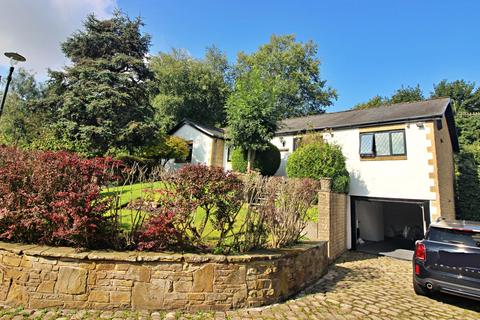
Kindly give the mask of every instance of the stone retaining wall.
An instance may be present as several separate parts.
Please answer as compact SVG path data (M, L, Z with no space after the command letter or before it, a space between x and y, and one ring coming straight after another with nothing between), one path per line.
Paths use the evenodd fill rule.
M32 245L9 244L0 242L0 304L19 305L29 308L57 307L66 308L123 309L186 310L190 311L203 310L226 310L245 307L254 307L274 303L288 298L323 276L327 267L327 249L326 242L314 242L304 243L293 248L235 256L94 251L78 252L71 248L56 248Z

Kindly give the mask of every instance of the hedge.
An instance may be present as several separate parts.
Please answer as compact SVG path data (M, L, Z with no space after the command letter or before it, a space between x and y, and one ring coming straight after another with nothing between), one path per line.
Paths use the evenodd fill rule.
M349 174L346 168L345 159L339 146L319 141L311 143L303 144L289 156L286 167L287 176L295 178L311 178L315 179L328 178L332 178L332 190L336 192L340 192L344 193L348 192L349 184Z
M253 169L259 171L262 175L267 176L273 176L279 168L281 160L280 151L273 144L269 144L269 146L266 150L262 151L256 151L255 158L253 164ZM245 173L247 170L247 151L238 148L233 150L232 157L232 169L238 172Z

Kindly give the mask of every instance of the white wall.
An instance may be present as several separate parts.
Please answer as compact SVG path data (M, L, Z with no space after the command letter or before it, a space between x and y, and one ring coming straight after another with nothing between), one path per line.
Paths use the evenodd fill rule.
M419 128L413 123L405 127L407 152L407 160L361 161L359 153L359 129L337 130L330 134L324 134L324 140L340 145L346 158L347 169L350 174L350 195L372 197L431 200L435 200L435 194L429 191L431 182L429 175L432 169L427 163L431 156L426 150L430 143L426 136L429 129L425 127ZM286 136L282 138L288 151L282 152L282 163L277 174L282 175L286 174L284 169L289 155L293 149L293 136ZM271 142L279 148L283 148L279 137L275 137Z
M187 124L178 129L174 134L174 135L182 138L187 141L192 141L193 143L192 159L191 163L196 164L203 164L210 165L210 160L213 142L213 139L204 133L193 127Z
M350 176L350 195L370 197L408 199L429 200L435 200L436 194L429 191L432 183L428 173L433 172L433 167L427 163L433 156L427 152L427 148L431 143L427 138L430 129L426 127L418 127L415 122L405 125L407 160L361 161L359 154L359 129L336 130L331 133L324 133L325 140L339 145L347 159L346 163ZM271 142L280 149L289 149L282 152L282 163L276 175L286 175L285 168L287 160L293 149L293 136L275 137ZM347 239L348 249L351 245L351 232L350 223L347 222ZM347 221L351 220L350 205L347 205ZM429 213L433 214L432 206ZM286 143L284 148L282 141Z

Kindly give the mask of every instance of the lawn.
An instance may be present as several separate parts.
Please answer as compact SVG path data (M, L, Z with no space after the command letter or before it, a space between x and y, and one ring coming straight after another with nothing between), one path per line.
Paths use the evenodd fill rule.
M140 183L117 187L113 187L107 188L102 191L102 195L118 195L118 201L117 206L121 224L125 230L130 230L136 214L136 210L127 208L127 205L132 201L147 196L151 191L161 189L165 186L163 182L152 182L150 183ZM210 222L208 222L204 232L205 238L209 240L216 240L219 236L218 231L214 230ZM244 205L238 215L238 221L235 227L235 232L239 229L244 221L247 211L246 205ZM318 217L317 212L317 208L314 204L307 212L309 221L317 222ZM205 217L205 211L201 208L197 208L196 217L195 221L198 226Z

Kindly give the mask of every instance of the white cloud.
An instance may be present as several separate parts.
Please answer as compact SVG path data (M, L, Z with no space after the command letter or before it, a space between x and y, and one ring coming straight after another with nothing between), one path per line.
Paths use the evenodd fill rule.
M26 69L36 72L40 78L44 78L47 72L47 68L59 69L68 63L61 50L60 43L74 32L81 28L82 22L89 13L93 13L100 18L108 18L116 7L116 0L0 0L0 66L9 66L9 60L2 53L6 51L16 51L26 57L28 61L20 65Z

